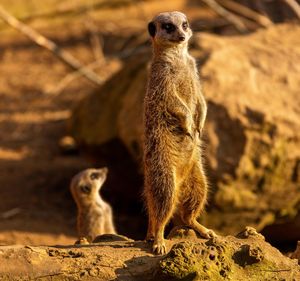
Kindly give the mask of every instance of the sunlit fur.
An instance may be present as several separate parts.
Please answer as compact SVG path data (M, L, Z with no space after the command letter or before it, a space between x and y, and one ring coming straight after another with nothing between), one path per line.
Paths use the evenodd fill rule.
M78 237L86 237L90 243L97 235L106 234L116 234L113 222L112 209L109 204L102 199L99 193L100 189L105 181L107 176L108 168L103 168L99 169L87 169L74 176L70 185L70 190L78 208L77 221ZM91 191L89 193L83 192L86 188ZM97 177L93 177L95 174Z
M166 250L164 239L164 228L171 218L196 230L201 236L208 238L215 235L213 231L206 228L197 222L197 217L203 209L207 198L207 182L202 166L201 134L206 116L207 109L201 88L195 61L188 53L188 42L193 32L188 28L184 31L181 24L186 21L186 16L179 12L161 13L151 21L155 26L156 32L152 37L153 57L149 75L147 91L144 102L144 173L145 177L144 194L149 217L147 240L154 239L153 251L159 254L164 254ZM172 35L161 29L163 22L171 22L177 27ZM175 39L183 34L185 38L183 42Z

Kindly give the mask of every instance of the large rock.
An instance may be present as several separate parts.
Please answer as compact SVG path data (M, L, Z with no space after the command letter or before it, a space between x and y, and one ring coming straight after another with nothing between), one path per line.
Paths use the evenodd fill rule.
M288 258L282 256L280 252L265 242L264 237L256 232L256 230L250 227L246 227L246 229L235 237L232 236L222 237L206 241L195 239L184 240L174 244L167 256L160 260L158 273L162 278L161 280L216 280L233 280L237 281L248 280L257 280L261 281L274 280L296 280L298 277L297 260L292 261ZM279 272L285 272L282 276L278 275ZM179 229L180 237L183 229Z
M191 51L199 60L204 91L208 104L208 115L206 125L206 140L205 153L207 157L208 171L212 192L211 204L205 217L205 224L225 233L234 233L244 225L253 225L260 230L280 219L284 222L289 221L298 214L300 203L300 91L300 26L287 24L278 26L249 35L225 38L206 34L195 34ZM78 142L90 146L102 146L115 140L120 140L138 163L141 159L142 105L146 86L147 66L149 51L128 61L123 69L100 89L81 102L74 111L71 121L71 131ZM115 153L112 149L109 153Z
M86 245L42 246L25 246L17 245L0 247L0 279L8 281L27 280L123 280L131 281L138 280L192 280L212 280L216 281L221 280L250 281L285 280L289 281L300 280L300 268L297 261L284 256L276 249L264 241L263 237L251 228L247 229L236 237L231 236L220 237L216 240L207 240L196 238L173 238L167 241L167 245L170 252L165 256L156 256L151 253L151 245L145 242L126 239L109 239L99 237L97 243ZM178 232L183 232L179 228Z

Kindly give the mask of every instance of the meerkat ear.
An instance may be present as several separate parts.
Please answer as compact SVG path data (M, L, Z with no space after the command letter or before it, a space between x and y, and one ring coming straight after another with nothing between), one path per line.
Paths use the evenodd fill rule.
M154 37L156 32L156 27L154 23L155 22L149 22L148 27L148 31L151 37Z

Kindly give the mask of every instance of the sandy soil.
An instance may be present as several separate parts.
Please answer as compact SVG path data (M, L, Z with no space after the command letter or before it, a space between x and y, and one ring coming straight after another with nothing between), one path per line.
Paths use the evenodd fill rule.
M75 238L76 209L68 189L69 182L72 176L79 171L94 164L80 155L67 155L61 152L59 141L66 133L66 122L74 105L96 87L84 78L77 78L60 91L54 94L60 81L72 70L49 52L37 46L18 32L1 22L0 57L1 61L0 68L0 183L0 245L13 244L47 245L73 243ZM21 1L13 2L5 1L1 4L10 11L70 52L85 65L95 61L94 50L91 43L91 30L85 22L92 20L104 41L104 51L108 60L95 68L95 72L105 80L120 68L121 62L116 56L130 48L136 41L145 40L146 36L139 37L140 31L144 31L148 19L161 10L180 9L184 6L185 0L167 1L162 5L161 1L147 1L145 5L126 5L116 9L107 7L95 10L82 1L72 1L73 9L68 1L59 2L59 6L48 0L41 7L39 1L31 1L31 9ZM120 215L117 220L130 223L127 218ZM191 16L196 16L194 9L190 9ZM131 232L135 232L135 227L131 226ZM105 198L106 189L104 185L103 190ZM128 21L128 16L133 19Z

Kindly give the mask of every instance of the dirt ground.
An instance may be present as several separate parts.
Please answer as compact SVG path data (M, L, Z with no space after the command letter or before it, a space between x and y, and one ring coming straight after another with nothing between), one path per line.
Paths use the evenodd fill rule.
M27 243L33 244L48 243L64 243L74 239L75 234L72 230L75 224L70 212L68 217L62 209L71 209L65 203L71 200L64 200L69 196L66 189L68 182L65 180L78 170L89 164L78 157L63 157L59 151L58 142L65 132L65 122L70 113L70 105L82 95L84 90L88 91L90 87L88 84L83 87L83 91L65 93L57 97L49 97L44 92L47 86L55 85L67 72L67 68L49 53L35 46L20 36L8 36L7 40L1 40L1 106L0 124L1 136L0 161L1 227L0 244ZM53 194L53 188L58 191Z
M58 95L47 94L71 71L49 52L38 47L22 36L15 32L11 32L1 37L0 46L1 63L0 68L0 99L0 196L1 200L0 209L0 244L61 244L74 242L75 236L75 207L70 197L68 186L70 178L78 171L93 164L78 155L68 156L62 154L58 144L60 139L66 132L66 123L73 105L82 97L90 92L95 87L83 78L76 79L62 92ZM63 38L68 34L67 39L52 38L83 62L88 63L94 60L88 36L80 24L76 27L64 28L60 33L58 28L54 33ZM111 60L102 67L96 70L101 77L106 78L119 68L120 63L115 60Z
M59 141L66 133L66 124L74 105L83 97L95 89L95 85L82 78L75 79L62 90L57 91L59 84L66 75L73 71L51 53L37 46L23 35L1 22L0 29L1 34L0 45L0 133L0 245L15 244L46 245L74 243L76 236L76 209L68 189L69 182L72 176L84 168L90 167L95 164L79 154L67 155L61 152ZM144 6L129 5L116 10L105 7L95 11L85 4L89 9L78 14L65 12L70 8L63 4L71 1L64 1L59 5L54 1L46 1L44 10L37 10L36 1L31 2L31 10L21 1L14 2L4 1L2 5L63 48L71 53L85 65L95 61L94 51L91 41L91 30L85 23L92 19L104 43L103 49L108 59L95 68L95 72L105 80L120 68L123 63L117 57L131 47L132 41L138 40L141 29L145 33L145 27L148 19L163 8L160 1L150 1ZM180 9L185 1L166 1L163 6L165 10L172 9ZM82 7L84 1L75 1L78 8ZM46 13L51 8L56 13ZM119 221L129 220L120 216ZM190 10L191 16L196 14L194 10ZM135 19L128 21L129 14ZM32 18L32 14L39 15ZM136 229L131 226L132 232Z

